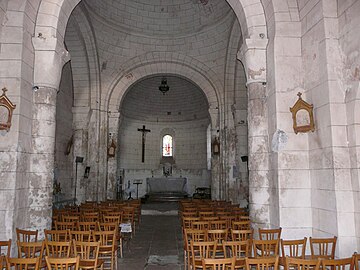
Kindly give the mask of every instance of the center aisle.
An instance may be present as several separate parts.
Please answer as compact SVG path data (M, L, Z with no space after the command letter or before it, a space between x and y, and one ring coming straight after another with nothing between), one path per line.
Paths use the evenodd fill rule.
M140 227L136 232L135 236L128 243L124 242L124 257L118 259L118 270L126 269L127 270L139 270L143 269L150 270L165 270L169 269L176 270L184 269L183 256L183 244L180 221L178 215L167 215L167 211L159 212L156 216L156 210L151 212L154 215L142 215ZM164 205L166 209L165 202Z

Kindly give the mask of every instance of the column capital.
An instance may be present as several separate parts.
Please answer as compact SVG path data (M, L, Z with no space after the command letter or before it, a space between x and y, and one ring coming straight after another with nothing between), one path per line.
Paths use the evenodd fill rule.
M43 87L48 87L58 89L61 77L62 69L65 63L70 60L70 56L69 52L65 49L64 45L63 40L55 37L44 37L40 35L32 38L32 42L35 50L34 73L34 86Z
M250 84L255 82L266 83L266 50L268 42L268 38L258 38L254 39L246 39L237 54L237 58L243 63L245 70L247 80L246 85Z

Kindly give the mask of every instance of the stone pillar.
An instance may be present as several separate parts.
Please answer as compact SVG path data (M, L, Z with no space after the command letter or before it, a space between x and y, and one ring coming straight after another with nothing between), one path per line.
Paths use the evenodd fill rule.
M261 38L257 39L246 39L238 54L238 58L244 64L247 81L248 99L248 130L249 182L249 202L250 214L253 221L257 226L269 225L270 221L270 191L269 184L270 180L269 165L269 151L268 126L268 108L266 96L266 48L268 41L266 38Z
M108 142L107 147L109 147L112 142L113 139L116 145L115 157L108 157L107 160L107 199L116 199L117 181L117 165L119 146L118 138L118 134L120 122L120 113L118 112L110 112L108 115Z
M42 232L46 228L50 228L51 224L52 196L53 175L54 165L56 114L56 98L61 76L62 66L69 60L69 56L66 50L60 45L64 42L52 37L44 37L40 35L32 39L35 51L33 99L32 128L32 135L31 139L32 145L32 150L30 156L29 188L28 203L29 209L28 213L29 217L29 226Z
M55 139L55 130L56 122L55 118L56 114L56 103L57 89L46 87L39 87L39 90L35 91L33 97L33 103L32 145L31 164L31 176L29 180L29 210L30 226L40 230L51 227L52 192L53 179Z

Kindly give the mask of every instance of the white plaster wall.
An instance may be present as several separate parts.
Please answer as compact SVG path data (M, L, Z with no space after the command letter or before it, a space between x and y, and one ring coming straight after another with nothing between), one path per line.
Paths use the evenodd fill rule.
M61 186L61 193L56 196L56 201L54 202L73 198L73 170L74 162L73 154L74 146L71 147L71 151L67 156L65 153L69 142L73 134L72 123L73 125L73 115L72 111L73 103L73 88L71 66L70 62L64 66L57 96L56 115L56 134L55 141L56 145L55 152L55 166L57 181Z
M138 179L143 179L145 184L145 179L152 176L159 177L163 177L162 165L160 165L161 155L161 132L165 129L170 129L174 131L174 155L175 163L173 171L173 176L178 177L181 175L188 178L188 190L189 194L193 193L196 186L210 186L210 174L207 168L207 160L206 131L209 124L209 119L195 121L164 123L146 122L124 118L119 128L118 153L118 166L125 171L125 185L129 180ZM145 153L145 162L141 163L142 147L142 133L136 130L144 125L152 131L146 134ZM145 193L146 184L139 186L139 196L143 196Z

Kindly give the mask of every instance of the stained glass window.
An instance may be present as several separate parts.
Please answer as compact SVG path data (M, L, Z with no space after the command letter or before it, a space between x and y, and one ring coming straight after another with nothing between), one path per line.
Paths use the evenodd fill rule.
M171 135L166 135L163 137L163 141L162 145L163 145L162 151L162 155L165 157L172 157L173 155L173 139Z

